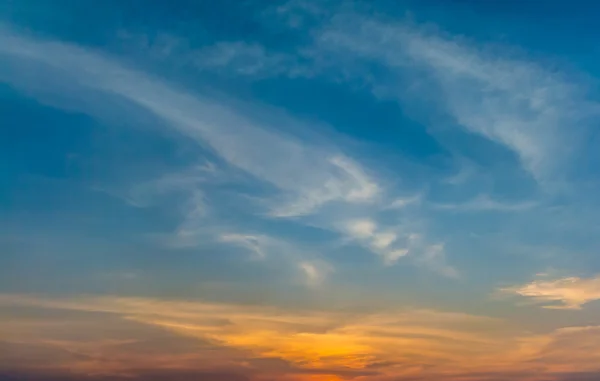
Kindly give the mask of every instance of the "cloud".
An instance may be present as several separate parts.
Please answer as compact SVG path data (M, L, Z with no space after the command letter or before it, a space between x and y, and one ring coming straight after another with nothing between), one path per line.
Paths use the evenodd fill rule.
M367 238L372 237L376 229L375 223L372 220L364 219L360 220L351 221L348 225L347 231L348 229L349 234L357 238Z
M364 16L334 5L326 10L311 2L302 2L302 7L291 1L288 6L278 8L275 14L284 19L290 18L299 21L298 16L329 14L311 22L312 41L296 50L296 55L278 53L266 54L263 47L235 42L228 43L226 51L244 57L250 52L259 66L266 65L275 76L287 71L287 76L294 77L304 70L314 76L348 82L361 81L378 97L393 98L405 106L419 104L430 113L435 104L450 121L446 124L461 128L465 132L478 135L513 152L525 170L544 187L565 177L572 167L586 136L590 133L589 118L598 112L597 105L586 98L585 87L566 73L526 56L517 54L508 47L490 46L447 34L430 27L419 26L406 21L385 21L381 18ZM430 133L439 137L442 143L451 144L444 137L445 132L430 125ZM371 70L373 61L383 70L381 74ZM231 72L236 73L239 69L235 64ZM220 52L221 43L214 47ZM227 57L232 54L220 53Z
M380 191L380 188L377 183L370 179L358 165L348 158L343 156L334 156L327 159L328 163L332 165L336 175L324 180L325 181L321 186L308 190L291 202L275 208L270 214L272 217L297 217L309 214L322 205L329 202L338 200L349 203L370 203L375 201Z
M306 282L309 286L317 286L323 283L328 275L333 272L333 267L327 263L322 261L301 261L298 265L301 270L305 276Z
M507 212L515 212L528 210L536 207L539 203L535 201L505 202L498 201L493 199L487 195L480 195L468 201L460 203L431 203L431 207L442 210L450 210L460 212L482 212L486 211Z
M372 251L380 255L386 264L391 265L400 258L408 254L408 249L402 246L394 245L398 238L397 232L391 231L381 230L375 222L371 219L355 219L347 222L343 229L349 237L360 242Z
M406 207L411 205L420 203L422 200L423 196L422 194L418 194L410 197L397 198L391 202L388 208L393 209L401 209L406 208Z
M383 232L385 233L374 234L372 242L373 246L379 249L385 249L389 247L397 238L396 234L392 232Z
M407 95L400 80L412 73L414 77L430 83L427 94L420 94L421 99L437 101L461 128L502 145L516 153L525 169L539 181L545 181L563 171L583 133L583 127L575 134L571 127L593 114L596 106L586 100L581 86L531 60L516 58L506 51L488 49L466 40L428 31L405 22L386 22L353 14L340 14L329 24L324 25L317 35L315 51L332 52L342 59L356 57L381 63L397 80L377 81L373 85L380 94L404 102ZM431 87L439 88L438 97L431 95ZM413 98L420 96L413 92L409 95Z
M437 243L433 244L427 241L425 236L410 230L406 231L401 227L394 229L393 228L381 229L373 219L356 219L347 221L342 228L350 238L362 243L367 248L382 257L385 264L390 265L394 264L398 259L408 255L414 258L416 263L448 277L453 278L459 277L456 269L446 264L444 245Z
M258 259L265 259L267 255L264 248L267 238L259 236L236 234L222 234L219 238L220 242L225 242L232 243L238 245L247 249L251 252L255 254Z
M274 52L255 42L235 41L220 41L211 46L205 47L197 51L191 52L187 58L201 71L209 71L229 76L234 75L254 81L278 76L296 78L312 78L320 72L309 60L298 60L298 57L280 52Z
M233 70L236 74L256 77L266 75L271 76L275 75L288 65L288 57L284 55L270 53L262 46L258 44L251 44L240 41L233 42L219 42L196 53L194 59L195 63L201 68L206 69L225 70L230 73Z
M8 82L31 93L43 102L52 102L55 107L78 108L95 116L107 112L98 97L89 95L90 90L126 101L155 116L172 130L198 144L198 149L216 157L210 165L165 175L157 180L136 185L123 197L136 206L145 206L166 192L185 192L188 202L183 208L183 221L174 234L167 241L171 247L190 247L197 245L210 223L206 219L207 213L217 208L204 186L219 167L218 173L242 174L253 181L252 186L262 194L253 197L254 205L268 209L261 217L294 219L298 222L352 236L356 233L337 228L339 221L349 221L355 213L360 218L374 218L383 203L390 203L385 198L387 192L369 170L320 135L309 139L310 126L270 109L222 98L207 98L199 94L193 94L142 72L126 67L114 60L95 52L64 43L31 39L14 33L6 28L0 30L0 55L16 61L34 63L37 70L47 70L47 78L60 78L63 87L41 81L31 82L26 75L6 76ZM378 226L377 230L364 246L381 255L389 265L408 253L404 247L392 247L396 240L393 236L397 233ZM73 102L64 102L47 95L57 93L73 95ZM237 237L237 244L242 243L260 255L257 246L246 238ZM400 201L394 200L391 204L397 208ZM301 219L315 215L313 221ZM303 136L298 135L294 131L303 131Z
M600 277L585 278L573 277L567 277L554 280L537 280L523 285L500 289L502 292L515 294L532 299L537 302L544 304L543 308L558 309L581 309L584 304L600 299ZM552 302L557 302L562 303L558 305Z
M1 295L0 307L24 306L64 311L57 318L84 316L98 324L112 324L114 332L121 332L119 344L101 347L95 336L91 341L75 333L68 338L60 337L65 331L47 326L48 320L25 323L17 320L0 320L0 327L10 328L14 334L6 335L5 340L21 339L31 346L54 340L54 347L65 345L77 353L94 353L95 362L74 358L63 364L74 372L93 373L100 368L107 374L130 374L153 365L159 370L164 367L174 369L199 369L210 364L214 367L229 361L233 370L237 362L246 362L252 358L279 358L290 364L289 372L351 376L353 372L367 371L369 364L412 358L428 363L441 356L450 361L465 361L473 346L485 351L494 351L494 333L489 337L475 331L486 327L504 330L500 321L490 318L457 313L415 309L409 309L375 313L368 313L300 310L288 311L278 308L202 302L120 297L40 298L22 295ZM198 340L208 347L191 347L192 352L161 351L159 347L151 346L139 355L127 349L127 340L142 340L150 327L160 328L184 338ZM85 325L71 324L73 330L91 328ZM128 326L139 324L137 329L121 329L122 323ZM101 327L95 326L94 335L101 335ZM121 323L111 317L125 318ZM268 367L259 370L264 373L269 371ZM203 361L198 361L204 355L209 356ZM87 311L88 315L74 314ZM43 356L53 355L51 350Z
M453 267L446 264L445 257L445 250L443 244L437 244L433 245L430 245L422 249L422 254L418 257L418 262L423 264L433 269L443 275L452 278L457 278L459 275L458 271Z
M265 235L259 235L236 233L221 233L219 237L220 242L227 243L241 247L253 254L256 259L262 260L276 256L285 260L290 265L297 268L300 279L300 283L310 287L320 286L334 270L334 266L315 254L299 247L300 245L294 244Z
M0 53L13 59L36 62L49 68L60 69L62 80L83 89L88 88L125 99L164 120L170 127L215 152L222 160L261 181L273 186L289 199L295 200L292 207L280 207L290 215L311 213L325 203L337 200L348 202L367 202L377 193L377 185L366 177L360 166L344 155L336 148L304 141L277 128L272 122L258 121L246 115L243 111L232 106L189 93L140 72L126 68L114 61L78 47L61 43L32 40L3 30L0 39L2 46ZM33 85L8 78L15 85L25 87ZM298 125L296 121L283 117L285 122ZM43 91L58 91L63 89L49 87Z
M509 159L511 170L521 174L522 169L544 187L567 176L589 129L588 118L596 112L597 106L587 99L584 86L558 70L553 70L524 54L516 54L507 47L492 47L405 21L385 21L381 18L363 16L343 8L332 7L334 12L324 11L331 16L312 21L307 43L294 49L293 53L272 52L256 43L229 42L216 44L210 54L235 57L219 61L235 75L240 75L238 62L246 62L244 57L251 56L264 63L276 77L284 73L293 78L299 66L310 67L311 78L326 79L338 82L341 77L344 86L358 81L366 85L376 97L393 98L404 108L426 111L427 123L431 114L439 114L441 123L427 124L428 133L444 146L456 153L458 142L476 135L514 154L516 166ZM342 169L335 182L322 182L323 186L297 193L286 193L270 210L270 217L297 218L320 213L322 206L339 201L355 205L370 204L380 207L385 201L391 209L403 210L409 205L420 206L415 198L397 198L381 185L381 181L365 174L370 172L358 165L358 171ZM384 249L390 240L397 243L409 233L427 237L426 231L416 228L398 234L372 211L360 213L337 213L322 218L314 225L344 234L391 263L410 252L405 246L392 251ZM468 213L529 211L541 205L541 200L531 198L508 202L484 194L462 203L422 203L440 211L449 210ZM369 219L375 222L383 236L357 239L346 227L338 228L357 219ZM311 2L303 2L302 7L292 3L275 11L284 19L293 18L296 8L307 9L313 16L324 12ZM477 174L467 169L444 181L452 185L473 186ZM440 251L432 249L422 258L441 258ZM328 160L333 167L339 164L331 155ZM440 243L430 238L432 247ZM259 79L268 73L255 74ZM440 271L449 274L453 272L449 269ZM343 161L351 160L342 154ZM374 62L379 70L372 70Z
M23 320L0 314L0 328L4 331L3 342L20 342L28 350L20 350L22 371L68 370L77 377L90 374L135 377L141 374L173 371L194 373L226 369L262 379L286 379L310 374L350 379L359 375L374 380L416 380L437 379L453 381L476 379L493 380L506 378L511 374L518 379L534 374L550 380L559 379L566 373L598 371L600 328L595 326L564 327L538 334L525 332L499 319L468 314L411 308L381 310L377 312L343 311L334 309L306 310L170 299L94 296L52 298L5 294L0 296L0 308L30 307L54 312Z
M600 371L598 367L600 356L600 347L598 343L600 339L600 326L573 326L555 329L547 334L533 336L521 339L521 344L519 348L520 354L532 359L549 374L556 374L556 379L571 379L564 374L581 372L584 377L586 372L596 372ZM572 379L578 379L575 373Z
M416 25L406 21L385 21L381 18L364 16L333 4L326 9L312 2L300 1L269 9L269 18L293 19L325 14L311 22L308 43L294 48L294 53L271 51L256 42L233 41L217 43L201 50L198 60L205 69L223 70L230 74L250 76L256 79L284 74L292 78L302 74L347 84L358 81L365 83L377 97L393 98L403 105L416 109L426 109L427 113L442 114L451 128L478 135L513 152L525 170L540 184L546 186L567 177L590 131L590 117L597 115L598 106L586 97L585 87L566 72L554 69L523 54L518 55L508 47L494 47L447 34L430 27ZM456 149L447 136L448 130L429 125L428 131L448 148ZM372 62L382 69L378 74L372 70Z
M157 199L171 193L185 193L189 198L198 200L199 194L195 193L200 190L202 185L217 175L216 165L208 161L200 165L195 165L182 171L170 172L163 174L157 178L147 181L138 182L125 191L121 191L103 190L109 193L123 199L132 206L141 207L147 207L157 204ZM194 213L202 206L196 205L193 209Z

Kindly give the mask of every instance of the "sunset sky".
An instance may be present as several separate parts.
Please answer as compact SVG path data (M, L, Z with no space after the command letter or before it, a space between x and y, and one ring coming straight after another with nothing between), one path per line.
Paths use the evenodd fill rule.
M600 3L590 1L444 0L397 1L137 0L0 0L0 381L600 381L600 147Z

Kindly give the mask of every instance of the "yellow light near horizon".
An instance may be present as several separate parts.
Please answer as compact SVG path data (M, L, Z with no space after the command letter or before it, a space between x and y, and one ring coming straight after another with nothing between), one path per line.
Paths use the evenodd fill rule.
M353 368L363 368L368 361L368 354L373 350L367 346L357 343L357 339L351 336L332 333L319 334L303 333L288 335L283 335L279 332L269 331L253 332L249 331L240 334L227 336L226 343L233 346L240 347L258 349L263 355L280 357L292 362L301 363L314 368L329 366L341 366Z
M333 375L310 375L303 379L309 381L342 381L343 379L337 376Z

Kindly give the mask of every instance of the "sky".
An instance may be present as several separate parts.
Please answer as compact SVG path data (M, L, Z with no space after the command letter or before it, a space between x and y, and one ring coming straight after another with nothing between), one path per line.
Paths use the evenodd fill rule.
M574 1L453 0L392 1L126 0L0 0L0 381L590 381L600 379L600 54L599 3Z

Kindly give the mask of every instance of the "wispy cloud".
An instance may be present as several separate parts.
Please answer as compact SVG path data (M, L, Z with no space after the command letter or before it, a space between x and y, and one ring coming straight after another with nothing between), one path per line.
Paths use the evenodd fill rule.
M297 57L283 53L270 51L260 44L241 41L220 42L191 53L189 58L199 70L208 71L229 75L233 74L253 80L257 80L262 78L282 76L295 78L300 77L312 77L320 71L308 62L299 61Z
M320 311L289 311L275 308L188 301L165 300L144 298L100 297L45 299L22 295L1 295L0 306L26 306L112 315L147 326L161 328L185 338L190 338L212 344L206 349L199 349L201 354L212 347L218 350L212 357L225 349L240 351L245 357L282 359L300 369L309 370L316 374L337 374L337 370L367 370L371 364L390 362L388 372L402 374L402 368L396 369L399 359L411 357L428 364L441 356L451 364L464 363L471 354L482 358L503 348L490 330L482 336L482 331L493 327L503 332L508 329L501 321L487 317L431 310L409 309L375 313L351 313ZM120 351L113 349L113 354L102 351L107 361L100 361L96 364L109 372L123 372L133 367L125 360L139 362L141 358L123 357ZM27 327L20 327L21 338L33 339L37 332L38 338L60 340L59 337L45 337L57 331L38 332L44 326L42 321L39 326L30 326L34 332L27 332ZM176 367L190 362L189 358L197 359L197 355L185 354L171 358ZM96 370L90 362L80 367L72 363L74 370L92 372ZM4 326L19 325L15 322L0 322ZM158 358L155 366L161 367L166 363ZM139 329L130 331L134 336ZM240 356L230 356L235 360ZM478 354L477 349L485 351Z
M600 277L585 278L573 277L568 277L552 280L537 280L523 285L506 288L500 290L507 293L513 293L523 297L530 298L539 303L543 304L543 308L556 309L581 309L583 305L592 301L600 300Z
M402 226L392 227L394 226L381 227L372 219L355 219L346 221L341 228L349 238L357 241L367 248L381 257L386 265L392 265L402 257L409 256L418 264L443 275L452 278L458 277L458 271L451 266L447 264L444 245L439 243L431 243L424 234L419 233L417 229L407 229Z
M221 234L219 238L220 242L225 242L235 244L247 249L255 255L259 259L265 259L267 255L264 248L267 238L262 236L247 235L237 234Z
M598 106L586 97L585 87L564 72L553 70L529 57L517 54L508 47L490 46L414 24L406 20L390 21L375 17L367 17L336 6L326 12L310 1L300 7L291 2L289 6L280 8L274 13L283 18L299 16L296 9L310 9L309 14L329 13L329 17L325 17L311 24L313 40L294 55L279 53L266 54L263 47L236 42L215 45L213 54L222 57L223 65L232 65L231 72L249 71L257 65L272 66L271 72L278 76L287 70L287 75L292 77L303 71L311 71L310 75L365 82L378 97L394 98L402 104L416 105L419 98L422 109L438 108L439 113L450 117L445 123L485 138L506 148L514 153L525 170L541 184L547 185L564 177L571 167L585 136L589 133L589 117L598 113ZM376 62L386 73L379 76L360 63ZM240 68L236 61L244 62L249 53L260 63ZM441 137L444 132L430 125L430 132Z
M599 326L564 327L541 334L523 332L498 319L459 313L410 308L382 311L376 313L298 310L197 301L167 300L152 298L106 297L48 298L0 294L0 308L21 306L55 310L46 317L27 321L0 316L0 326L7 333L2 340L22 343L21 355L28 359L37 358L28 369L44 369L44 365L52 362L52 369L68 369L76 374L135 375L141 370L181 369L194 370L217 364L233 369L243 365L252 366L253 374L281 378L302 374L328 375L350 380L360 372L373 371L362 375L380 376L384 379L438 379L452 381L471 379L491 380L507 377L508 372L528 374L554 379L564 372L597 371L599 353L595 344L600 336ZM277 359L288 366L271 367L267 359ZM59 357L66 351L74 356ZM169 353L158 349L167 347ZM94 328L92 337L87 331Z
M292 267L296 268L300 283L310 287L316 287L322 285L335 270L334 266L325 260L313 250L303 249L301 244L295 244L263 234L221 233L218 238L220 242L237 246L243 248L253 255L254 258L260 260L271 259L275 257L282 259Z
M150 183L134 187L126 198L138 206L147 204L152 197L170 190L186 190L189 204L185 209L184 220L169 242L181 246L193 246L206 226L204 219L206 210L215 207L200 184L207 177L211 176L216 164L221 172L241 173L254 180L254 185L269 196L259 196L257 206L267 206L263 218L291 218L302 223L299 218L314 215L320 227L352 237L357 233L338 226L341 221L370 218L388 202L386 191L372 172L326 139L308 139L295 134L296 130L311 131L311 126L260 106L244 104L228 99L209 99L198 94L193 94L139 71L128 68L109 58L76 46L56 42L36 40L3 29L0 35L0 54L12 59L36 63L42 69L52 72L52 77L59 75L63 83L69 84L69 91L79 98L85 98L87 91L100 92L126 100L157 117L173 130L198 143L199 148L217 156L219 163L189 172L169 175ZM379 228L364 246L381 255L388 264L407 253L404 248L391 248L395 240L388 228ZM33 84L22 76L16 79L7 78L13 85L29 89L43 101L46 94L63 89L39 82ZM85 112L98 113L105 111L103 107L84 108ZM77 102L66 104L53 100L60 107L79 107ZM250 245L250 241L239 239L235 242ZM321 209L330 204L335 205L326 212ZM295 126L289 129L279 127L280 124ZM391 205L398 208L400 201L396 200ZM358 214L345 212L355 208Z
M453 267L446 263L446 259L445 248L443 244L426 245L420 244L420 249L421 253L417 259L417 261L445 276L451 278L455 278L459 277L459 272ZM420 242L420 237L412 238L412 241Z
M326 279L328 275L334 271L333 267L329 264L323 261L319 260L315 260L311 261L302 261L298 263L300 270L304 273L306 282L310 286L317 286L323 283Z
M596 106L587 101L580 86L530 60L517 58L501 49L492 50L465 40L430 32L404 22L392 23L350 14L338 16L330 25L326 25L318 36L316 49L339 52L340 56L347 54L382 63L397 79L406 78L407 73L421 73L418 77L440 90L439 95L421 94L422 99L432 100L439 103L450 115L458 126L505 146L517 154L526 170L541 182L564 170L582 133L582 129L574 133L571 127L591 115ZM374 84L380 88L380 92L404 102L405 94L400 81L386 84Z
M191 94L137 71L126 68L113 61L77 47L55 42L36 41L5 32L1 35L2 45L1 53L14 58L29 60L60 69L64 79L85 88L90 88L119 96L142 107L167 122L169 126L216 152L225 162L274 187L297 200L310 200L297 207L297 213L308 213L318 208L321 204L338 199L351 202L368 201L376 192L377 186L369 182L356 164L339 152L337 148L313 144L303 141L268 124L261 124L231 106ZM288 119L293 124L299 123Z
M393 245L398 238L397 234L392 231L382 231L373 220L368 219L349 220L343 228L348 236L363 243L371 250L381 255L387 265L391 265L400 258L408 254L408 248L401 246Z
M421 194L417 194L412 196L406 197L402 197L394 199L389 205L388 208L391 209L401 209L406 208L406 207L411 205L418 204L422 201L423 197L423 195Z
M332 172L336 174L328 178L324 178L324 183L311 189L308 189L291 202L275 208L270 214L275 217L296 217L309 214L323 204L333 201L339 201L351 203L369 203L374 201L380 192L380 188L376 182L369 178L359 166L348 158L343 156L334 156L327 160L332 166Z
M115 195L124 199L133 206L143 207L150 206L156 203L156 199L170 193L182 192L186 193L191 189L196 190L201 189L203 183L207 182L207 180L216 175L217 170L214 164L209 162L200 165L196 165L182 171L167 173L155 179L136 183L126 191L119 192ZM108 192L113 194L116 192Z
M492 199L489 195L480 195L466 202L458 203L432 203L431 206L436 209L447 210L462 212L479 212L486 211L509 212L525 211L533 208L538 205L538 201L503 202Z
M197 64L203 68L229 71L234 70L237 74L253 76L254 77L268 74L270 76L276 75L281 72L282 68L287 66L287 57L284 55L271 54L262 46L258 44L250 44L243 42L221 42L197 52L195 59Z

